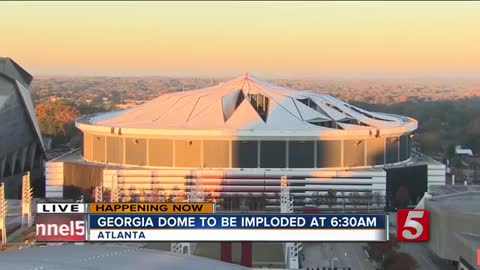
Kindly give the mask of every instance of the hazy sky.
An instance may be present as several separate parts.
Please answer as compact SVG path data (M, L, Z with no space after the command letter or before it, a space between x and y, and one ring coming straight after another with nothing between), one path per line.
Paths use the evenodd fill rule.
M91 75L169 75L226 76L249 72L275 77L302 76L315 76L319 74L350 75L419 74L480 74L480 2L413 2L157 2L50 2L0 2L0 56L11 57L35 75L50 74Z

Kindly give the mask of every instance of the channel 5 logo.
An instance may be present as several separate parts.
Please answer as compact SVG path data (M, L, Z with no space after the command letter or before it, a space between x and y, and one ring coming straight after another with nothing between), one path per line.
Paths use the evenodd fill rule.
M36 241L41 242L70 242L85 241L85 229L84 214L37 214L35 218L36 228Z
M429 212L423 209L419 210L401 209L397 211L397 239L400 241L418 242L425 241L429 241Z

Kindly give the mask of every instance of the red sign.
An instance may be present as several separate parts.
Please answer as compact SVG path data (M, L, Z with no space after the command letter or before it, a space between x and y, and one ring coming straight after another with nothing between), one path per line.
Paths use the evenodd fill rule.
M41 242L74 242L85 241L85 214L38 214L35 216L36 230L36 241Z
M429 241L429 212L426 210L419 210L401 209L397 211L397 239L400 241L418 242L423 241Z

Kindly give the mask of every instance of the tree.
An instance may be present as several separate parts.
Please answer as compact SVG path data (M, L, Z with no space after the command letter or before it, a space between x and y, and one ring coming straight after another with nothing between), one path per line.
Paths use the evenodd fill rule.
M237 194L233 194L231 198L232 201L231 204L232 207L231 208L235 210L239 210L240 208L240 203L241 199L239 195Z
M44 102L40 103L35 106L35 112L40 128L42 134L51 136L55 138L60 137L64 137L68 139L76 132L74 125L74 120L79 117L79 113L72 103L64 100L58 100L54 102Z
M385 258L392 254L399 248L399 244L397 240L393 234L390 234L389 241L383 242L369 242L367 247L370 258L376 261L381 262Z
M315 191L312 195L312 203L317 207L319 207L322 203L322 198L321 194L317 191Z
M363 192L362 194L361 192L361 197L362 205L365 205L369 207L372 205L373 196L371 192Z
M252 193L248 193L247 198L246 196L248 208L250 210L256 210L257 206L256 195L255 197Z
M389 270L412 270L416 269L417 265L417 264L414 258L408 254L404 253L400 253L394 252L385 258L385 259L382 264L382 269Z
M336 191L330 189L330 190L327 191L326 202L328 206L328 207L332 208L331 207L337 204L337 198Z
M124 202L137 202L137 197L135 191L136 190L134 185L131 185L128 189L127 191L126 189L125 195L123 201Z
M264 193L263 193L258 197L257 198L257 204L258 210L265 210L267 202L267 195Z
M357 208L358 205L362 203L362 199L360 193L358 192L353 192L351 193L350 194L350 200L354 207L355 208Z
M139 202L140 200L139 192L138 191L135 186L132 185L130 188L129 193L130 191L131 197L131 202Z
M141 189L138 196L139 196L138 201L141 202L146 202L147 200L146 196L146 192L145 189Z
M103 201L106 202L110 202L111 198L111 188L105 187L103 187L103 192L102 197L103 195Z
M222 209L225 210L229 210L233 208L232 201L232 196L228 194L226 194L222 196Z
M180 189L176 184L170 192L167 198L167 202L181 202L183 200L182 195L180 191Z
M114 90L110 91L110 100L114 103L116 104L121 103L122 99L121 101L121 95L117 90Z
M407 188L403 186L402 186L396 191L395 195L395 199L398 206L403 208L408 206L408 205L410 202L410 197L409 192Z
M373 198L372 198L374 203L378 206L380 206L383 202L383 197L380 192L374 192L373 194Z
M160 188L156 188L152 190L150 197L150 201L153 202L165 202L166 200L165 191L161 186Z
M206 192L203 200L204 202L213 203L215 199L212 193L213 192Z

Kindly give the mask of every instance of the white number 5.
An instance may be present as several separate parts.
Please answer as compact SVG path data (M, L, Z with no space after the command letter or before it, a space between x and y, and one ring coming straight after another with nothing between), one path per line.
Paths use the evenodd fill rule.
M412 240L418 238L422 233L424 229L422 224L415 220L412 219L417 218L421 218L425 215L423 211L410 211L407 216L404 228L412 228L415 230L415 234L414 234L409 230L404 229L402 233L402 236L406 239Z

